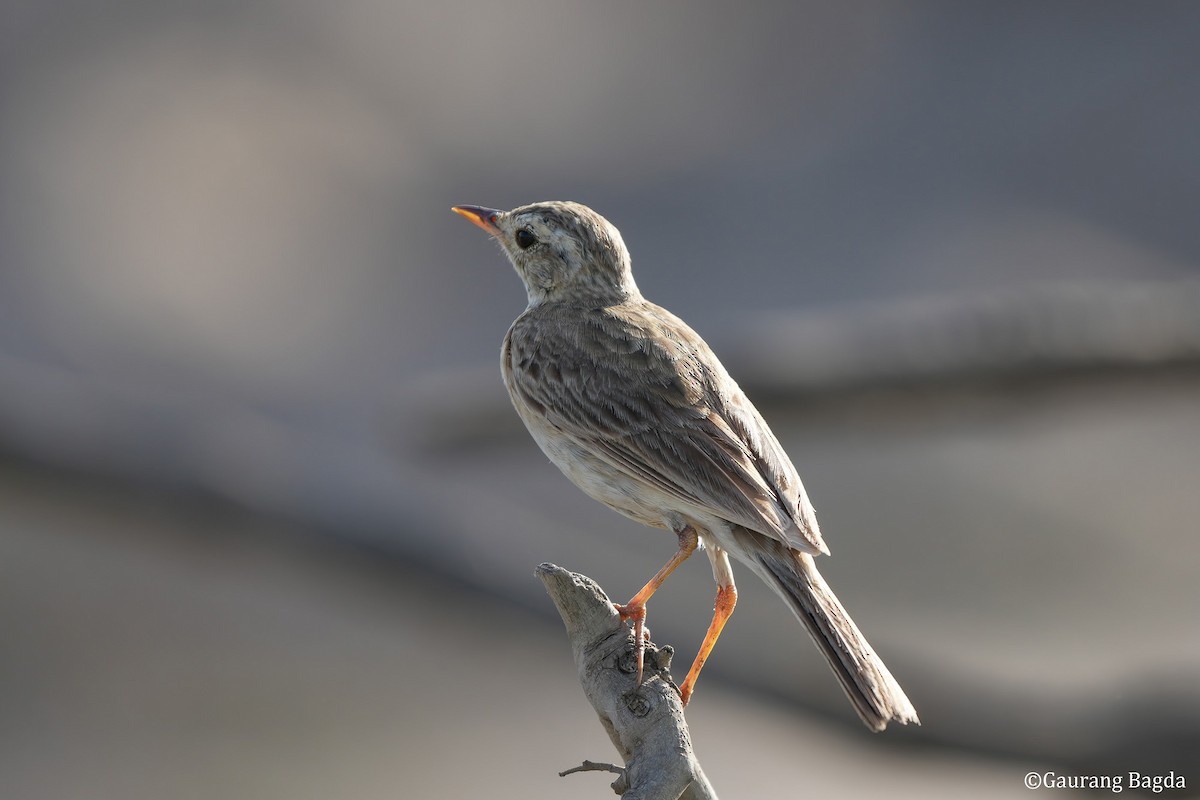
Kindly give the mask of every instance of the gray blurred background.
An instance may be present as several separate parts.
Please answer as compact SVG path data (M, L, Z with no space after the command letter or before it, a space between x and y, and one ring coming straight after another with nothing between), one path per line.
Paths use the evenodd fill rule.
M1200 92L1200 7L1186 3L607 3L25 2L3 4L0 86L0 783L12 798L608 797L607 777L554 773L612 750L578 690L561 626L532 571L543 560L587 573L623 601L670 555L675 543L587 500L544 460L509 409L498 373L498 347L525 294L497 247L448 208L570 198L595 207L623 230L643 292L692 322L758 403L803 474L834 555L821 568L918 706L925 726L872 736L859 726L823 662L782 604L743 570L742 601L688 708L696 749L723 796L1017 797L1025 772L1180 774L1200 786ZM688 664L710 617L713 587L704 559L686 565L651 604L649 627Z

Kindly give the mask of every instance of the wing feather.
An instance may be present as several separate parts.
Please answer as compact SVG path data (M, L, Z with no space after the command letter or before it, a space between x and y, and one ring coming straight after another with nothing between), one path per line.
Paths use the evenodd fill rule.
M538 413L544 422L628 476L687 504L810 553L826 552L812 509L796 471L769 428L702 339L677 317L645 301L602 309L536 309L519 318L510 331L505 356L507 380L515 402Z

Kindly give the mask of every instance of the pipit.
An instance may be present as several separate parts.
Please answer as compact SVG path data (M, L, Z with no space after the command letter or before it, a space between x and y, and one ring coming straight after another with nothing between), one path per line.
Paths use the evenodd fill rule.
M679 692L686 706L701 670L736 603L737 594L728 555L744 563L786 601L825 656L862 721L874 731L883 730L890 720L919 723L914 707L816 569L813 556L828 553L812 505L789 458L761 416L702 338L672 313L644 299L633 278L629 253L617 228L591 209L573 202L543 202L506 211L474 206L452 208L498 239L527 289L528 306L507 331L502 350L502 373L513 404L536 442L555 465L589 496L642 524L675 532L679 550L618 612L634 625L639 683L642 673L646 604L670 573L700 546L707 553L718 588L712 622Z

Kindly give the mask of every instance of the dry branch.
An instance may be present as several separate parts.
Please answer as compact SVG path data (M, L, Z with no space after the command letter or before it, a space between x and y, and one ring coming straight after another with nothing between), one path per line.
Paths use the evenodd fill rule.
M693 752L680 698L668 672L673 649L646 643L645 680L637 687L633 635L601 588L592 579L545 562L536 571L563 618L583 689L625 764L612 788L626 800L717 800ZM585 763L585 769L602 769L608 765Z

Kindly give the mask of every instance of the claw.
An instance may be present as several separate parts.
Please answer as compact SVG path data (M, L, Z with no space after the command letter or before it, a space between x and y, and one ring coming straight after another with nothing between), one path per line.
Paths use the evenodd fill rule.
M633 620L633 624L635 643L635 651L637 667L636 685L639 686L643 683L644 669L645 643L649 637L649 633L645 626L646 610L644 605L636 606L632 604L623 605L613 604L623 621Z

